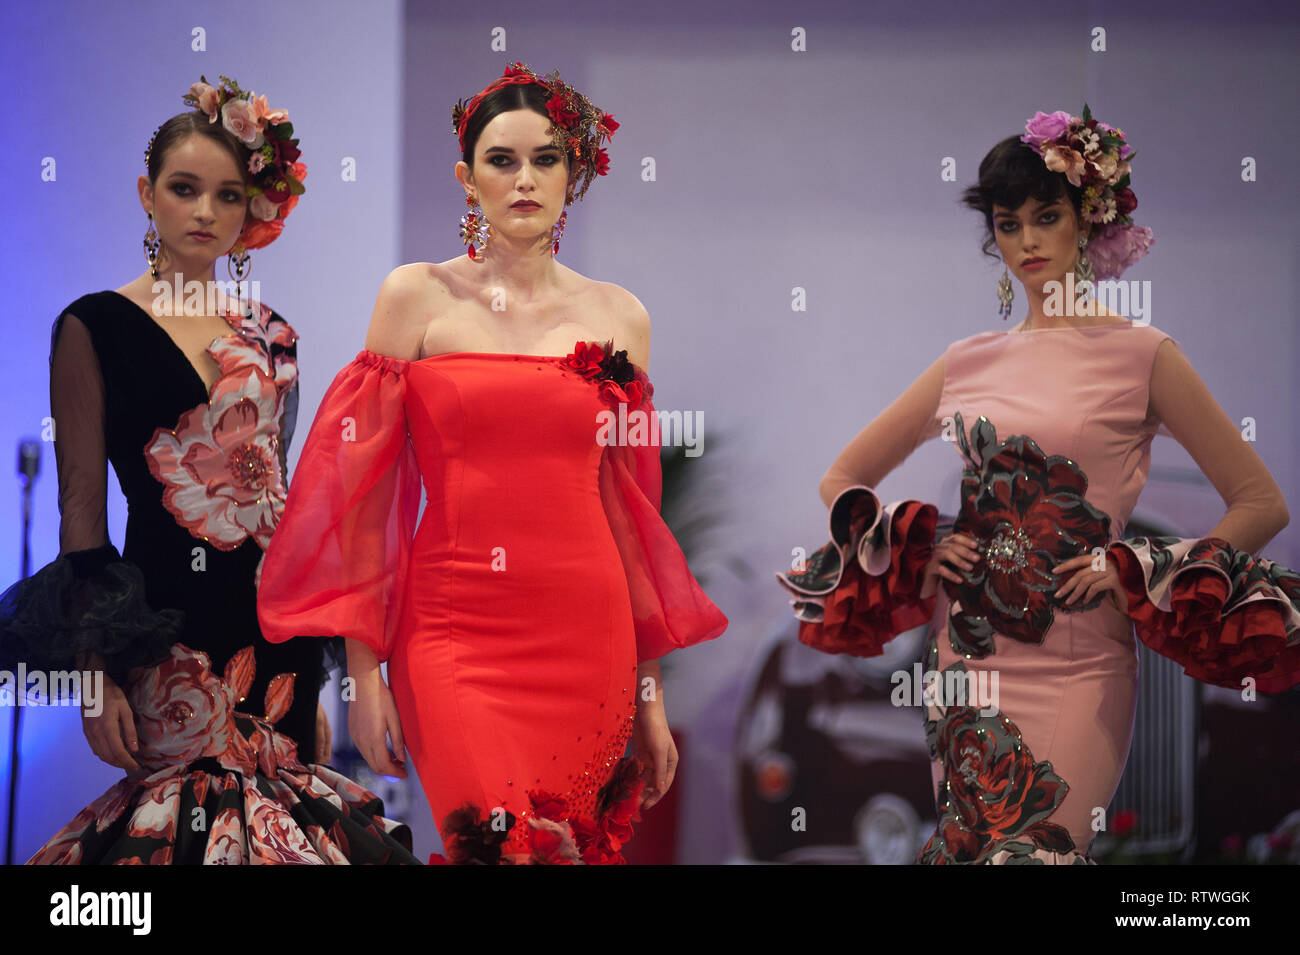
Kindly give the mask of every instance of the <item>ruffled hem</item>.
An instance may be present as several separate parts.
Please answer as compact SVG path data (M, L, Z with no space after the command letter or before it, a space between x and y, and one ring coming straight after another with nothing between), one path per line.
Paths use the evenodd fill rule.
M1138 637L1151 649L1179 663L1189 676L1216 685L1240 691L1244 679L1252 678L1260 692L1279 693L1300 683L1300 575L1281 565L1236 549L1220 538L1132 538L1113 543L1108 550L1115 561Z
M845 653L865 657L881 655L887 642L899 634L931 620L937 597L921 598L924 570L932 554L938 515L935 506L909 499L882 507L873 489L860 485L844 489L831 505L829 521L831 540L807 559L805 571L776 573L777 580L793 595L790 603L799 622L799 641L827 653Z
M254 647L244 647L230 659L221 678L211 671L208 655L178 643L171 647L168 659L139 673L126 689L140 745L134 755L139 767L84 809L29 860L29 864L416 864L409 827L385 818L380 798L326 766L300 763L296 744L271 726L292 707L294 675L278 674L267 687L262 718L234 709L246 700L255 676Z
M251 778L223 768L214 760L204 759L188 766L168 767L142 779L125 778L89 805L27 861L29 865L301 864L305 865L420 864L413 852L409 827L384 817L380 798L325 766L311 765L296 773L280 767L272 778L258 774Z
M122 558L113 545L62 555L30 577L13 584L0 598L0 668L15 671L21 663L29 670L77 670L78 653L97 653L103 658L103 671L117 684L124 685L132 668L151 666L166 658L183 631L184 613L176 609L153 610L147 603L144 577L138 566Z
M626 865L621 849L632 838L632 823L640 821L640 800L644 788L643 765L636 756L623 757L608 782L598 791L595 814L573 813L562 796L540 791L530 791L526 827L518 826L519 818L502 808L485 817L480 807L468 803L449 814L440 828L446 854L432 853L428 864L561 864Z
M1097 865L1096 861L1084 853L1073 851L1058 853L1042 849L1037 849L1028 853L1006 850L1000 850L982 864L997 865Z

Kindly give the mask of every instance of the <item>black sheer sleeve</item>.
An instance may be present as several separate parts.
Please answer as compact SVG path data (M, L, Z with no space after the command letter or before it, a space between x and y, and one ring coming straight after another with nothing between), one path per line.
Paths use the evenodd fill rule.
M21 663L29 670L78 670L100 658L108 677L121 685L132 667L155 664L168 656L170 646L179 639L184 617L178 609L155 611L146 604L144 576L136 565L123 559L108 539L106 513L107 471L104 382L90 332L78 317L66 312L55 322L50 359L50 392L60 511L60 556L30 577L13 585L0 596L0 668L15 670Z

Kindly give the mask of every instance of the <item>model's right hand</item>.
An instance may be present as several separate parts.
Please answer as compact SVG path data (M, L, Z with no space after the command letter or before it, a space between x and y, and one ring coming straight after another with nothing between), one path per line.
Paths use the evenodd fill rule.
M920 594L923 599L936 595L940 577L958 584L962 583L963 579L954 567L970 570L981 557L976 548L977 542L967 535L956 533L947 536L935 546L931 557L925 568L923 583Z
M88 715L83 705L82 715L83 731L95 756L108 764L129 771L134 771L140 768L131 754L139 749L134 719L134 714L123 690L105 674L104 680L102 709L97 716Z
M384 681L378 664L372 668L368 668L356 676L355 697L348 705L348 727L352 741L373 771L379 774L406 779L404 746L398 713L391 691ZM353 673L352 660L349 656L349 676ZM390 738L392 742L392 749L387 745Z

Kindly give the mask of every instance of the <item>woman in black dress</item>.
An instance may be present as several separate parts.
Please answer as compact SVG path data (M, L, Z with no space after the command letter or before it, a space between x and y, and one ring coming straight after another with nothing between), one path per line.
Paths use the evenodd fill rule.
M214 262L228 251L231 280L247 276L250 250L273 242L301 192L305 172L287 115L223 77L219 87L196 83L184 100L196 108L164 122L150 142L138 188L150 225L144 244L150 268L125 287L81 296L54 323L51 347L51 403L61 511L60 557L0 597L0 663L9 668L102 670L102 711L82 715L92 752L128 774L44 845L29 862L70 864L413 863L409 829L384 817L380 799L328 768L329 730L318 701L323 671L321 642L307 638L274 645L261 637L256 614L256 580L286 496L286 455L297 411L296 334L280 315L215 278ZM111 461L130 508L121 555L106 534L106 461Z

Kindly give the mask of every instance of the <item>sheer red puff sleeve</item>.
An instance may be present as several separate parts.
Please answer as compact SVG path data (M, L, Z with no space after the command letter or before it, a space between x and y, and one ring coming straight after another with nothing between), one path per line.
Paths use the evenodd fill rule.
M874 490L862 484L842 490L832 503L829 518L831 541L812 554L799 569L775 574L779 582L793 596L790 601L799 624L799 641L824 652L868 657L882 654L886 643L902 632L931 621L937 597L920 597L925 567L933 550L938 515L935 506L909 499L882 507Z
M601 458L599 479L602 502L625 569L635 626L638 662L660 658L672 651L717 637L725 631L729 621L708 598L692 574L677 541L661 517L662 477L659 440L641 444L612 444L605 447ZM656 413L649 397L639 407L647 413L647 420L655 420Z
M1115 560L1137 636L1152 649L1182 665L1187 674L1204 682L1239 690L1250 677L1261 692L1279 693L1300 683L1300 575L1282 565L1237 549L1220 538L1137 537L1111 543L1107 553Z
M337 374L322 400L299 459L283 513L265 555L258 590L258 615L264 637L278 643L296 636L341 636L358 639L372 648L382 663L392 654L401 610L400 602L418 515L421 479L406 425L404 406L408 362L364 350Z

